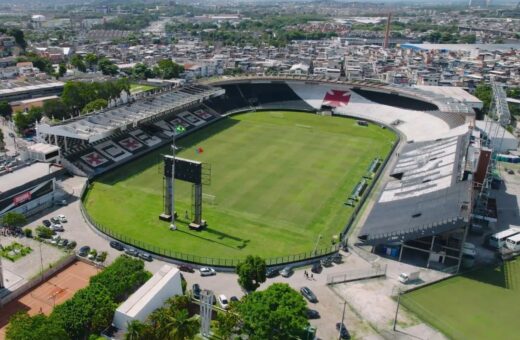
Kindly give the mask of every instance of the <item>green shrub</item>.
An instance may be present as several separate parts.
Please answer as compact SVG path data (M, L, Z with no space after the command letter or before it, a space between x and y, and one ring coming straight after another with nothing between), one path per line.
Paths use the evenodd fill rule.
M26 229L23 229L24 235L29 238L32 238L32 229L28 228L24 228Z

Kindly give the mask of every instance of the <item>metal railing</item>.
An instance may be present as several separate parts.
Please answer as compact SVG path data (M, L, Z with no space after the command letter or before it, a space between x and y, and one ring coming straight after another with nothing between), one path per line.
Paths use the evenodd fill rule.
M97 222L91 217L81 201L80 206L83 215L90 224L102 233L112 238L131 246L163 257L172 259L177 261L195 264L222 267L235 267L245 259L241 258L219 258L202 256L173 251L169 249L162 248L157 246L128 236L114 231ZM339 251L340 246L337 244L329 247L322 248L302 253L265 259L267 266L281 266L287 264L308 261L331 255Z
M377 265L367 269L353 270L346 271L341 273L331 274L327 276L327 284L330 285L347 282L360 280L385 276L387 267L386 265L380 266Z

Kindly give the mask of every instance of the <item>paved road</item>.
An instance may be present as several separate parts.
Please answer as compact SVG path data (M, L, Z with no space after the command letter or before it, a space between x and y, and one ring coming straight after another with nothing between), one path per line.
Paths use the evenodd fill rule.
M316 304L310 304L310 308L318 310L321 315L321 319L311 321L312 324L318 327L318 336L322 339L334 339L338 337L335 328L335 323L341 319L343 308L343 300L325 284L327 274L344 271L357 266L366 266L366 264L359 261L351 261L348 253L343 264L326 269L319 275L314 274L314 280L304 278L304 269L297 270L290 278L286 279L279 277L270 279L259 288L264 289L274 282L286 282L298 291L303 286L309 286L315 293L320 301ZM62 237L74 240L78 243L77 249L85 244L99 251L108 251L107 263L111 263L121 252L109 247L107 238L94 231L84 220L80 212L78 197L67 206L58 208L53 211L49 211L41 215L34 221L29 224L32 228L40 225L42 220L61 214L65 215L69 221L64 224L65 231L60 233ZM213 290L215 294L223 294L228 297L235 296L240 297L244 294L237 282L237 276L233 274L220 273L212 277L202 277L197 273L184 273L189 288L196 282L203 288ZM366 338L379 339L378 335L352 311L346 306L345 323L351 332L359 338ZM81 190L85 180L77 176L66 180L61 184L66 191L77 196ZM167 262L156 260L146 263L146 269L154 273Z

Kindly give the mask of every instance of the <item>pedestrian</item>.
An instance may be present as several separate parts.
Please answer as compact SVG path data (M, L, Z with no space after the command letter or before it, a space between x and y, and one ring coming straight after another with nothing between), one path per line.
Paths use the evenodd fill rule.
M305 269L304 274L305 275L303 276L308 277L307 271Z
M313 274L311 272L311 278L313 281Z

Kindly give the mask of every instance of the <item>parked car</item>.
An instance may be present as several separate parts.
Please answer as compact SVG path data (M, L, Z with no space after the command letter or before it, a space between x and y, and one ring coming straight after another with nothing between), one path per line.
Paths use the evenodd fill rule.
M331 267L332 265L332 259L329 257L325 258L324 258L320 260L321 265L324 267Z
M50 229L57 232L62 232L64 231L64 227L60 224L59 223L55 223L51 225Z
M340 338L343 339L350 339L350 335L344 323L336 323L336 328L340 333Z
M58 246L62 246L63 247L67 246L69 242L68 239L60 239L58 242Z
M180 271L192 273L195 271L193 267L189 265L179 265L178 268Z
M272 278L278 276L280 273L278 269L272 268L268 268L266 271L266 277L268 278Z
M87 256L90 251L90 247L88 246L84 246L80 248L78 252L78 255L83 257Z
M193 298L198 299L200 299L201 289L199 285L197 284L193 284L192 289L192 294Z
M223 309L227 309L229 306L229 301L228 301L226 296L222 294L218 296L218 301L220 305Z
M58 217L52 217L51 219L50 217L50 222L54 224L60 223L60 221Z
M44 226L49 228L52 224L49 220L43 220L42 223Z
M115 241L111 241L110 244L111 247L117 250L122 251L124 250L124 245L119 242Z
M67 246L67 249L73 249L75 248L77 244L76 241L71 241L67 244L66 248Z
M237 302L240 300L235 296L231 296L230 299L230 303L233 302Z
M67 221L67 219L65 215L61 214L59 216L58 214L58 219L59 219L61 223L66 223Z
M142 259L146 261L151 262L153 259L151 255L147 253L143 252L139 252L138 256Z
M285 266L280 273L282 277L286 277L286 278L292 275L293 273L293 268L290 266Z
M136 249L132 248L126 248L125 251L126 254L132 256L137 257L139 256L139 252Z
M322 269L322 267L320 263L318 262L314 262L316 263L313 263L311 270L312 273L316 273L317 274L321 273Z
M342 255L340 253L336 253L331 256L331 259L333 262L338 264L342 262Z
M306 310L307 318L310 319L319 319L321 317L318 311L312 309L308 309Z
M57 205L62 206L67 206L68 204L67 200L63 199L64 200L60 200L56 202Z
M201 276L209 276L216 275L216 271L212 268L208 267L201 267L199 270Z
M302 287L300 290L301 293L309 302L316 303L318 302L318 300L314 293L307 287Z

